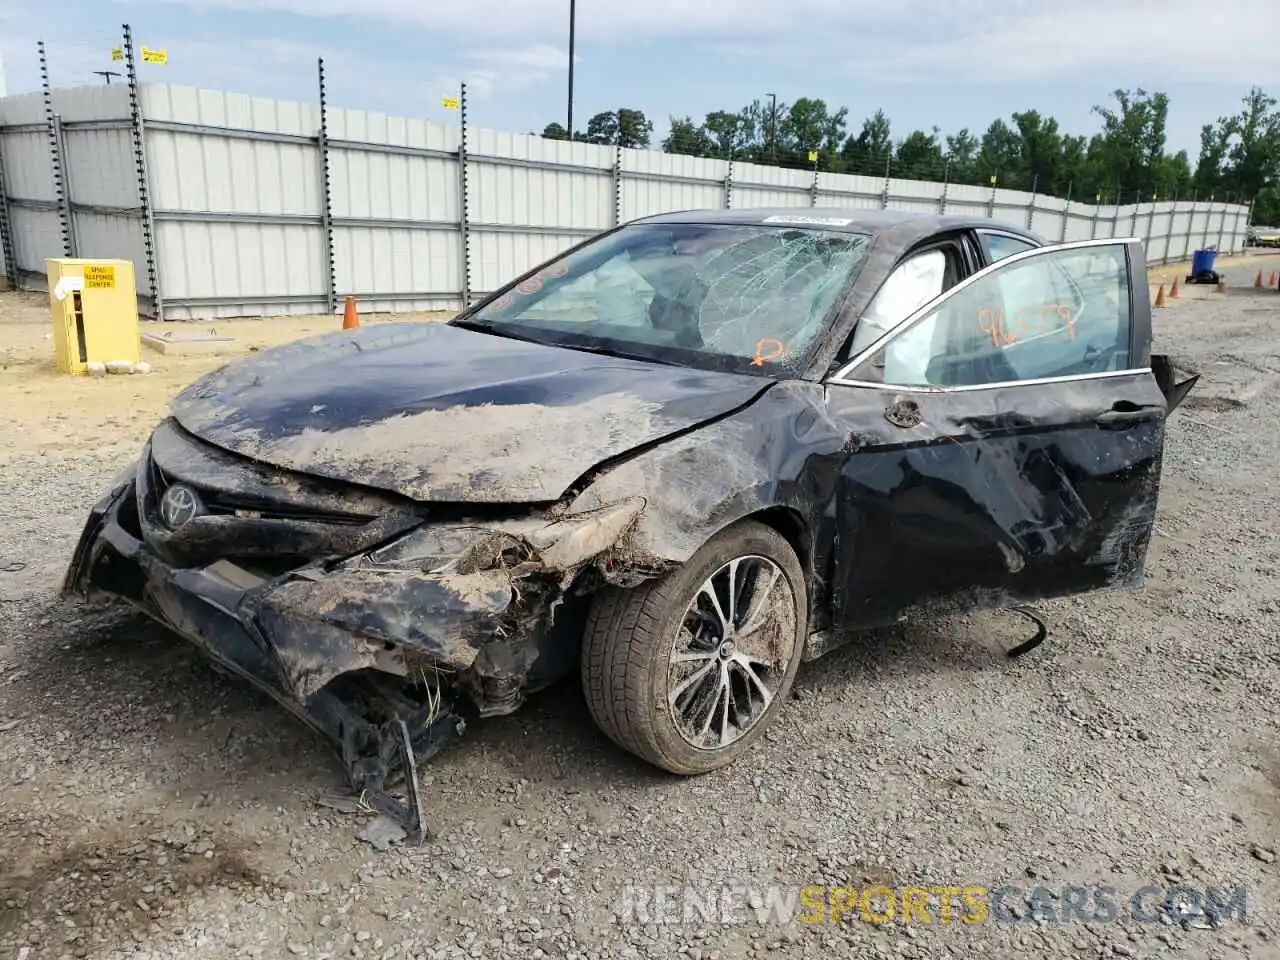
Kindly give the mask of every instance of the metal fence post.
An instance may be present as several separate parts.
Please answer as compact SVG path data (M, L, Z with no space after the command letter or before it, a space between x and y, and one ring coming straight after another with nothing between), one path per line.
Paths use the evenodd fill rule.
M1114 210L1111 229L1111 239L1115 239L1119 236L1118 225L1120 217L1120 203L1121 195L1119 189L1117 189L1116 201Z
M130 104L130 118L136 169L138 194L143 216L143 238L149 289L153 306L154 318L159 321L164 320L164 312L160 273L158 263L157 242L153 207L150 193L148 168L145 145L145 126L140 101L137 77L137 68L130 25L124 24L122 30Z
M1130 236L1137 236L1136 226L1139 214L1139 210L1142 200L1142 195L1141 191L1137 191L1135 202L1131 217L1130 232Z
M1027 209L1026 228L1031 231L1033 225L1036 208L1038 181L1038 174L1034 174L1030 198Z
M889 186L892 158L892 154L890 151L886 157L885 173L881 196L882 202L882 208L888 209L890 199Z
M1184 261L1188 259L1191 253L1192 237L1196 207L1196 201L1193 193L1193 198L1191 202L1191 209L1188 216L1188 221L1184 238L1184 249L1182 257Z
M724 195L725 209L732 209L733 205L734 173L734 159L730 157L724 182Z
M11 287L17 289L18 281L17 252L9 214L9 205L4 167L3 146L3 128L0 128L0 253L4 257L6 275Z
M615 145L615 160L613 168L613 226L620 226L623 221L623 149L621 143L621 128L619 127L618 139Z
M991 178L991 191L988 202L987 215L988 218L994 218L995 210L996 194L998 178L998 173Z
M1070 207L1073 185L1073 181L1068 183L1068 188L1066 192L1066 199L1062 214L1062 218L1059 241L1061 243L1065 243L1067 239L1069 221L1070 219Z
M1208 246L1208 238L1212 211L1213 195L1211 194L1209 202L1210 206L1205 213L1205 219L1200 248L1203 249Z
M1229 199L1222 207L1219 227L1217 247L1220 250L1223 244L1225 229L1225 223L1227 216L1227 207L1229 204Z
M65 129L61 116L55 113L53 119L54 147L62 171L61 212L64 234L64 243L70 251L69 256L79 257L78 231L75 219L67 162L68 155Z
M1154 225L1155 207L1158 200L1158 194L1156 194L1150 202L1150 207L1148 216L1144 247L1149 250ZM1161 259L1161 263L1167 262L1168 240L1165 241L1165 252Z
M471 302L470 227L469 222L468 177L467 128L467 106L466 85L464 81L460 86L459 106L460 120L460 138L458 154L460 195L459 199L462 277L462 302L464 310L470 308Z
M945 162L944 169L944 178L942 191L939 200L939 215L945 215L946 212L949 188L949 183L950 159Z
M810 190L810 205L812 209L818 207L819 189L819 171L815 163Z
M54 112L45 45L41 39L37 44L48 143L55 197L64 257L75 257L70 209L59 134L61 120Z
M1095 194L1095 203L1092 208L1090 240L1097 239L1097 233L1100 216L1101 193Z
M321 56L317 62L318 71L319 115L320 124L317 138L320 161L322 205L321 213L325 264L325 296L329 314L337 313L336 269L332 213L331 169L329 159L329 143L327 119L327 94L324 61Z

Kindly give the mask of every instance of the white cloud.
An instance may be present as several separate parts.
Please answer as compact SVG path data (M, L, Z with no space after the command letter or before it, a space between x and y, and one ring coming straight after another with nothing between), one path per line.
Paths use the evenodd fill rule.
M521 48L480 50L466 55L468 59L544 71L553 71L565 69L568 63L568 51L549 44L537 44ZM575 62L579 62L582 57L575 55Z

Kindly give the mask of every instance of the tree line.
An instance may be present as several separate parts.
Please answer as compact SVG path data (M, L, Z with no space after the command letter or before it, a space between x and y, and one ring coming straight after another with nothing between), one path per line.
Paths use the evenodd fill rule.
M1276 99L1255 86L1242 100L1241 110L1202 127L1199 154L1194 166L1186 150L1168 153L1166 138L1169 99L1165 93L1142 90L1114 90L1108 102L1092 107L1101 129L1089 137L1062 131L1057 120L1031 108L994 121L980 136L966 128L945 136L938 127L895 137L889 117L880 109L864 120L857 133L850 132L848 108L833 109L821 98L800 98L791 103L756 100L737 111L712 111L699 122L690 116L670 118L670 133L660 144L667 153L745 161L788 168L1002 187L1103 204L1192 199L1254 203L1254 223L1280 224L1280 113ZM651 148L654 126L641 110L624 108L597 113L572 138L561 123L550 123L541 134L545 138L638 148Z

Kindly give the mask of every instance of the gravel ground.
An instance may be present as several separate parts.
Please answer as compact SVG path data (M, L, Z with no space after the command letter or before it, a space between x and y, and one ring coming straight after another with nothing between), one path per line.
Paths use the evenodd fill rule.
M481 724L426 772L431 814L443 833L425 847L378 850L359 839L367 818L325 805L343 781L329 750L264 698L218 674L181 641L131 614L55 601L53 592L87 508L121 464L115 447L77 457L13 453L0 467L0 708L0 957L232 957L625 958L1073 956L1280 957L1280 747L1276 693L1280 685L1280 508L1276 466L1280 461L1280 292L1249 291L1253 268L1236 270L1227 295L1181 302L1157 316L1159 343L1205 372L1205 380L1170 423L1161 506L1145 590L1045 604L1050 640L1019 662L1002 657L1026 629L1008 614L976 614L902 629L802 668L795 698L761 747L730 769L691 781L665 777L622 754L594 730L574 686L544 694L515 716ZM852 913L839 922L763 921L736 905L744 892L868 884L1116 888L1117 922L1023 922L873 924ZM1134 890L1174 885L1247 892L1248 921L1137 922L1126 908ZM724 901L714 918L629 911L627 889L660 884Z

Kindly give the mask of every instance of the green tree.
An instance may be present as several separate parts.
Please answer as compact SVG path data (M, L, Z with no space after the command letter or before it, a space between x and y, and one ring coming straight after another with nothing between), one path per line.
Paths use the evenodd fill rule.
M822 166L830 169L834 166L840 147L846 136L847 107L831 113L822 99L800 98L790 105L778 128L779 158L783 165L806 167L810 165L808 155L810 151L819 151Z
M1123 201L1130 202L1140 195L1149 197L1158 191L1159 162L1165 155L1168 97L1162 93L1149 94L1140 88L1135 91L1115 90L1112 95L1117 104L1115 108L1095 104L1093 111L1102 118L1103 128L1098 139L1098 154L1108 173L1113 175Z
M940 128L934 127L930 133L918 130L911 133L897 145L892 170L894 176L898 178L920 180L935 180L942 177L945 166L943 151L939 138Z
M874 114L865 120L859 133L848 138L842 146L841 155L845 172L884 177L893 152L890 122L883 109L877 109Z
M758 100L736 112L715 111L706 115L705 126L716 143L716 155L725 158L762 159L762 135L765 112Z
M1066 197L1079 202L1129 203L1138 200L1168 200L1193 194L1257 200L1256 220L1280 222L1280 110L1275 99L1256 87L1244 98L1241 112L1203 127L1195 172L1185 151L1169 154L1166 148L1168 96L1140 89L1113 91L1108 102L1093 107L1101 128L1090 136L1064 133L1057 120L1031 107L994 121L979 138L966 128L944 136L938 128L914 130L895 145L889 116L880 108L864 120L856 134L847 134L848 110L816 97L802 97L789 104L757 99L738 110L712 110L700 122L691 116L674 117L662 147L666 152L808 168L810 150L819 152L819 168L826 171L987 185L995 175L998 186ZM652 125L641 111L624 109L596 114L572 140L643 147L651 141ZM544 138L571 139L557 122L544 128Z
M945 159L947 166L947 175L951 181L964 184L973 184L978 182L978 156L981 142L965 127L956 133L946 137Z
M696 123L690 116L682 118L670 117L670 134L662 141L662 150L667 153L701 157L711 157L717 154L717 144L705 125Z
M1022 158L1023 145L1020 135L1001 119L996 119L981 138L976 166L979 182L986 185L994 175L998 186L1009 189L1030 189L1030 181L1025 175L1025 169Z
M603 111L594 115L589 119L584 139L590 143L605 145L619 145L623 147L640 149L647 148L650 144L653 131L653 124L642 111L629 108L620 108L615 111Z

